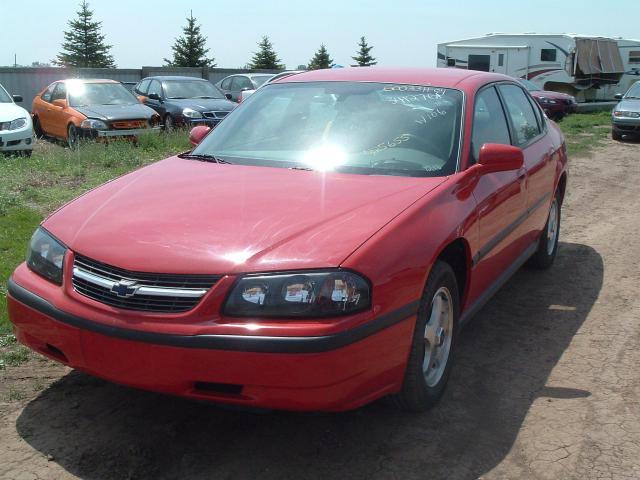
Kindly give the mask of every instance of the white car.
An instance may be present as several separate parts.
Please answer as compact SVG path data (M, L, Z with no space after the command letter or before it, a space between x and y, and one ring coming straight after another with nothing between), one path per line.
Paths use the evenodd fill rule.
M305 70L299 70L295 71L287 71L279 73L270 78L265 82L255 89L244 90L240 92L238 99L238 103L240 103L247 98L253 94L257 90L268 84L281 78L287 77L295 74L303 72Z
M29 112L14 102L22 102L22 97L18 95L10 96L0 83L0 152L13 152L22 153L28 156L31 155L34 143L32 119Z

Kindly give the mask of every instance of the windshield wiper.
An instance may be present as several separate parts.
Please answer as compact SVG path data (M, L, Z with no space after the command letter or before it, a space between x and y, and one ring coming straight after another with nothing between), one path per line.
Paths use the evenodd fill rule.
M194 97L192 98L205 99L215 99L220 97L208 96L204 95L206 96L200 96Z
M168 99L185 99L188 97L180 96L173 96L169 97L165 97Z
M204 161L213 163L224 164L233 164L230 162L214 155L206 154L202 154L184 153L179 155L178 154L179 158L188 159L192 159Z

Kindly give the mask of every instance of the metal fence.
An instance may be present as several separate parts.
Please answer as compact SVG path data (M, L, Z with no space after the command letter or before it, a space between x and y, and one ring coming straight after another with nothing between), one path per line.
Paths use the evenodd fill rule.
M80 68L58 68L54 67L40 68L19 68L4 67L0 68L0 82L11 95L21 95L24 99L22 106L30 111L33 99L39 92L54 81L70 78L100 78L111 79L124 82L137 82L141 79L149 76L164 75L173 75L188 76L208 79L211 83L216 83L223 78L232 74L252 72L267 73L276 73L278 70L259 70L214 68L186 67L154 67L146 66L139 69Z

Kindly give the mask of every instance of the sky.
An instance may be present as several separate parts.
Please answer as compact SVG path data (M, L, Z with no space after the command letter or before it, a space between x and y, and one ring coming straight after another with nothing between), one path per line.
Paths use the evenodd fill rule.
M88 0L95 19L100 21L118 67L127 68L164 65L163 58L171 56L171 45L180 34L191 9L208 40L207 46L219 67L238 68L248 63L262 35L269 36L281 60L291 69L308 62L323 42L335 63L346 66L352 63L351 57L356 54L358 40L363 34L374 48L372 54L382 66L436 66L436 44L497 32L577 33L640 39L640 0L617 0L614 6L598 0L486 0L476 1L448 0L437 1L427 0L329 0L315 1L273 0L230 2L215 0L156 0L151 2L124 0ZM50 62L60 50L68 20L75 16L79 0L24 0L18 1L0 0L5 5L0 33L0 65L12 65L16 54L18 64L30 66L33 61Z

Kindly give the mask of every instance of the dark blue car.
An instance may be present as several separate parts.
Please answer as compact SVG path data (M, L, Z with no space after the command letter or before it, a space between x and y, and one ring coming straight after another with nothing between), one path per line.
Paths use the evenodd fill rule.
M155 110L162 117L165 129L170 130L177 126L186 126L203 124L213 127L223 119L237 104L226 99L224 95L207 80L198 78L181 76L156 76L142 79L133 89L134 94L138 96L141 102Z

